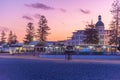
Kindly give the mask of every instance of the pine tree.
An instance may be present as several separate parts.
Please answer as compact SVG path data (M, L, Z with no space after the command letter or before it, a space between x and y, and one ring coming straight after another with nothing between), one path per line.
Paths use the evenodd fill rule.
M1 34L1 44L7 43L6 42L6 36L5 38L6 35L4 31L2 31Z
M8 44L11 45L13 41L13 32L11 30L8 36Z
M109 44L111 45L114 44L112 45L117 45L118 43L118 39L120 36L120 22L119 24L120 20L120 2L117 0L115 0L112 5L112 9L111 12L113 16L113 17L112 21L110 25L110 29L111 31L109 36L110 36Z
M45 16L41 16L40 18L39 25L37 31L37 38L40 43L40 44L44 45L47 39L47 37L49 33L48 32L50 29L47 24L47 18L46 20Z
M85 37L84 41L83 39L84 43L89 44L98 44L99 43L98 32L95 28L95 25L91 24L92 25L87 25L87 28L86 28L84 33Z
M24 40L25 38L24 43L27 44L28 44L34 40L35 33L33 32L35 31L34 28L33 23L29 22L27 25L26 31L27 35L26 33Z
M8 45L14 44L18 42L17 39L17 37L15 33L14 35L12 31L11 30L8 36Z
M116 42L116 30L114 21L112 21L110 27L110 35L109 33L110 38L108 43L111 45L113 44L114 45L118 44Z
M12 44L14 44L18 42L16 34L15 35L14 33L13 38Z

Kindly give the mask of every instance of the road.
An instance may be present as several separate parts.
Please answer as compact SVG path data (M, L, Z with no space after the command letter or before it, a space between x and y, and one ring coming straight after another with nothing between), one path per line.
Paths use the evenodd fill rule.
M89 62L80 62L68 61L60 60L56 61L54 60L44 60L22 59L4 58L0 58L0 80L120 80L120 64L101 63Z

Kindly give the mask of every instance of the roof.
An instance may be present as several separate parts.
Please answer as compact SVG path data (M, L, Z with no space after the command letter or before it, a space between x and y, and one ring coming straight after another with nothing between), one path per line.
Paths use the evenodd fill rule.
M102 21L98 21L96 24L96 27L100 26L104 26L104 23Z
M12 44L8 47L22 47L23 45L23 43L18 43L14 44Z
M98 17L98 22L96 23L96 27L100 26L104 26L104 23L100 20L102 19L100 14Z
M30 45L36 45L40 42L36 41L33 41L28 44Z

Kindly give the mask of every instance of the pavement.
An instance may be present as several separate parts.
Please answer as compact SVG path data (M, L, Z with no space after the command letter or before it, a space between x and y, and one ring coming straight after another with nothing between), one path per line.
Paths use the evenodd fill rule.
M90 58L84 59L75 59L67 60L63 58L42 58L37 55L33 56L35 55L18 54L12 55L5 53L1 53L0 56L0 80L120 80L120 60L118 59L114 59L110 60L106 59L88 59Z
M88 59L90 58L85 59L87 58L75 59L68 60L64 58L40 58L39 55L31 55L19 54L11 55L7 53L1 53L0 56L0 58L11 58L16 59L14 58L21 59L26 59L39 60L49 61L56 62L71 62L84 63L96 63L109 64L120 64L120 59L96 59L98 58L94 59Z
M42 60L24 59L20 59L20 57L18 58L0 58L0 80L120 80L120 64L107 64L84 62L79 59L77 63L77 61L73 62L74 60L68 60L70 61L63 59L57 59L51 60L53 59L47 60L48 59ZM8 57L7 54L6 57ZM16 55L12 56L15 57L15 56ZM25 59L27 57L26 55ZM35 57L34 59L36 59Z

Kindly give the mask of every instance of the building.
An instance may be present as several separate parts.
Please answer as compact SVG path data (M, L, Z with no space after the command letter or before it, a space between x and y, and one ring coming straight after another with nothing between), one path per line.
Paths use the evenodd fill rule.
M95 25L95 29L98 31L99 43L98 45L109 45L109 42L108 44L110 37L109 38L110 30L105 30L105 27L103 21L102 23L102 18L100 14L98 17L98 20L96 24ZM74 32L73 33L72 37L66 40L66 45L78 46L79 45L86 45L83 40L85 39L84 31L86 30L78 30Z
M74 46L84 44L83 39L84 41L85 35L84 34L84 30L77 30L75 33L74 31L72 37L66 40L66 45Z

